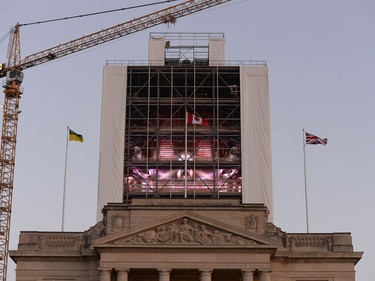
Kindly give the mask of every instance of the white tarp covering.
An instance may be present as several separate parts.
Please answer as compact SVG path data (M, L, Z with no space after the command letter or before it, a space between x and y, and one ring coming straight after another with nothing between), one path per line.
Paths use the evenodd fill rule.
M269 102L268 79L268 70L266 66L240 66L241 110L241 154L242 160L242 203L264 203L270 211L269 221L273 221L272 173L271 150L270 108Z
M220 66L224 65L225 61L225 39L223 38L210 38L209 41L209 66Z
M164 66L165 64L165 46L166 42L164 38L150 37L149 40L149 52L148 56L149 64L153 66Z
M243 204L252 203L264 203L270 210L269 220L273 221L272 169L271 154L271 143L270 114L268 84L268 71L266 66L240 66L241 106L241 136L242 180L242 200ZM109 202L123 202L123 163L125 131L125 119L127 72L127 66L104 66L101 126L99 172L98 204L97 217L98 221L102 219L101 209Z
M102 219L101 209L109 202L122 202L123 198L123 171L125 116L126 102L127 76L127 66L105 66L103 75L102 104L100 143L98 194L97 217L98 221Z

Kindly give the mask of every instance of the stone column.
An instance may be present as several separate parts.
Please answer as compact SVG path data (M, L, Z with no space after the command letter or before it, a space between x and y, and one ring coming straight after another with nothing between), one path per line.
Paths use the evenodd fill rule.
M123 269L119 270L117 272L117 281L128 281L128 274L129 270Z
M271 281L271 272L269 271L260 271L260 281Z
M105 269L99 269L100 271L100 281L110 281L111 277L111 270Z
M253 281L254 273L254 271L248 270L243 270L242 273L243 281Z
M200 270L200 281L211 281L211 277L213 270Z
M159 281L169 281L170 279L170 274L171 270L169 269L160 269L158 270L159 274Z

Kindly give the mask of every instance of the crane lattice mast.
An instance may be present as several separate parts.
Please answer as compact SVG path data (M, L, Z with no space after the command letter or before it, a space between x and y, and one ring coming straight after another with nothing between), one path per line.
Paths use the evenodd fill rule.
M3 113L1 143L0 160L0 274L0 281L6 281L7 275L7 266L9 243L13 187L17 133L20 97L22 93L21 86L23 79L23 74L22 70L60 58L102 44L163 23L175 23L176 19L197 12L231 1L232 0L190 0L135 19L91 34L45 50L28 56L21 60L19 27L18 23L12 31L8 48L8 64L4 67L0 67L0 78L6 77L4 93Z
M22 72L14 69L14 66L19 64L21 60L20 47L19 25L17 24L11 33L8 49L8 66L11 70L8 71L7 80L5 85L4 94L2 128L0 155L0 276L6 281L9 242L11 213L12 209L12 200L14 176L15 157L18 124L19 104L21 90L21 85L23 77Z

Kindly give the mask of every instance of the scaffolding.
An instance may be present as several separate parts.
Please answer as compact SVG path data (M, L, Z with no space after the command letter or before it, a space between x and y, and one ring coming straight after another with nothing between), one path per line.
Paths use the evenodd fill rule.
M209 40L224 40L223 33L152 33L151 38L161 38L165 44L164 51L164 63L156 66L152 63L124 61L108 61L107 65L127 65L127 76L123 183L125 203L135 197L211 197L215 198L226 197L236 197L241 198L242 186L241 157L241 118L240 65L265 65L265 61L248 61L237 63L222 62L214 67L209 63ZM189 121L187 115L193 116L195 122Z
M193 64L182 66L176 65L157 67L128 67L128 81L125 138L124 173L124 181L125 201L134 196L171 197L184 195L190 197L204 196L219 197L224 195L240 196L241 188L241 163L239 67L211 67ZM201 124L187 124L186 113L192 114L198 118L202 118L208 122L208 127Z
M183 65L187 65L193 63L196 65L208 65L209 53L209 41L217 39L224 39L224 33L206 33L202 32L198 33L182 33L178 32L162 33L152 32L154 33L150 33L150 38L164 38L165 42L165 64L167 65L171 64L174 65L178 64Z

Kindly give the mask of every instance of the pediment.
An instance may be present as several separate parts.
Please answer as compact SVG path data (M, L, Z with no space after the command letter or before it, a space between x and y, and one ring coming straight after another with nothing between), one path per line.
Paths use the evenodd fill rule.
M159 220L143 226L109 235L94 241L93 246L96 247L147 246L157 247L161 246L176 247L186 246L191 247L195 246L214 247L252 247L275 246L272 241L264 237L248 231L225 224L221 222L192 213L186 213L182 212L173 216Z

